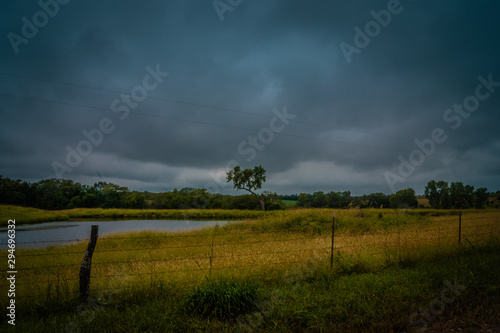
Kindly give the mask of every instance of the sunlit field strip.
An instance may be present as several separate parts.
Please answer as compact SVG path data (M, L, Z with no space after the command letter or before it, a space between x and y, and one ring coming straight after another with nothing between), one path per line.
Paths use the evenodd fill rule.
M91 288L95 290L115 289L144 286L158 281L194 285L209 278L220 278L225 277L244 278L258 275L270 278L273 271L276 278L285 270L311 259L328 263L330 256L331 234L314 235L297 232L266 233L225 235L219 236L215 233L210 237L195 234L191 237L153 237L135 240L133 236L121 239L105 238L99 239L93 259ZM335 238L335 255L356 255L358 260L366 259L381 263L392 256L443 246L458 246L458 217L432 217L432 224L416 225L400 230L378 231L374 234L362 234L338 233ZM20 250L18 265L18 298L65 299L77 296L79 267L87 242L67 247L55 247L44 250ZM484 214L464 214L462 218L462 246L478 245L500 235L499 213L486 211ZM151 248L145 251L129 250L109 252L113 249L127 248L126 246ZM41 252L55 252L59 255L22 256ZM150 249L158 245L158 250Z

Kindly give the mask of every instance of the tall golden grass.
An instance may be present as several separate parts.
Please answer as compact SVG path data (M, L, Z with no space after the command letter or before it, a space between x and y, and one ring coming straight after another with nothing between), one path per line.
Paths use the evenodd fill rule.
M247 221L186 232L146 232L106 235L99 237L92 261L91 291L96 297L106 291L127 292L134 289L155 288L165 283L175 284L182 288L192 287L206 280L224 278L244 279L255 278L263 281L269 279L282 279L288 271L309 262L326 266L330 265L332 217L335 213L337 224L334 241L334 257L348 257L374 267L385 265L393 261L416 259L423 256L458 251L458 216L445 212L430 210L411 211L387 210L326 210L305 209L280 212L262 216ZM72 299L78 295L78 280L79 268L87 243L82 242L67 246L52 246L42 249L26 249L20 248L16 250L17 284L17 298L20 304ZM462 220L461 246L473 247L500 237L500 210L463 211Z

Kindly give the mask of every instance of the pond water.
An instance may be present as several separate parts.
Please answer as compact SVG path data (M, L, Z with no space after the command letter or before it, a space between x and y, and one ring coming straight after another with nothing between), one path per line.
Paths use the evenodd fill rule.
M88 240L90 236L91 225L99 225L98 236L102 236L111 234L131 232L137 232L146 230L157 231L177 231L197 229L217 225L215 224L224 225L228 221L200 221L178 220L121 220L117 221L82 221L60 222L51 222L28 225L16 225L15 232L16 248L34 247L38 248L55 245L67 245L82 240ZM1 248L6 248L7 239L8 239L6 226L0 229L0 240Z

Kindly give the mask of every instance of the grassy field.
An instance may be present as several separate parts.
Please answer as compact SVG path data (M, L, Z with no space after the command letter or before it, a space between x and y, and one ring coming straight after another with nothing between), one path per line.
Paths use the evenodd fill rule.
M87 244L83 243L62 247L16 250L16 300L17 330L25 332L55 331L110 332L165 332L169 331L230 332L236 331L273 332L308 331L314 332L353 331L411 332L423 326L410 325L427 320L433 314L419 315L419 309L428 309L430 304L444 295L447 301L440 312L435 324L448 319L465 321L472 326L488 321L500 320L500 210L467 210L462 215L462 245L458 247L458 217L456 211L418 210L411 211L389 210L358 210L305 209L265 213L253 216L242 222L189 232L175 233L145 232L102 236L98 240L92 263L91 297L88 306L80 306L78 300L78 271ZM335 213L334 257L331 262L332 217ZM442 290L447 288L445 280L457 286L460 296ZM249 315L237 315L242 296L247 301L245 307ZM214 301L210 290L225 296ZM1 306L6 309L8 297L1 297ZM11 328L3 320L0 330L6 331ZM1 292L7 296L6 285Z
M282 200L283 204L287 207L294 207L296 206L298 201L296 200Z
M57 221L86 220L140 219L185 219L196 220L200 219L209 220L240 220L273 214L271 212L267 212L247 210L215 210L193 209L188 210L124 209L83 208L56 211L40 210L40 209L6 205L0 205L0 226L6 226L9 219L16 219L16 224L26 224Z
M429 200L424 197L417 197L418 205L419 207L430 208Z

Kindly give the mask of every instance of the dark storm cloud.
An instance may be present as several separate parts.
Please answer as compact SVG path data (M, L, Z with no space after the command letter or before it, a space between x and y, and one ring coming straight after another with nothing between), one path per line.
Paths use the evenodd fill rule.
M147 1L71 2L59 6L59 12L15 53L7 36L10 31L20 35L24 16L31 20L40 7L34 0L5 4L0 32L3 37L0 72L41 79L45 81L0 75L0 94L24 97L1 96L0 175L31 180L54 177L52 162L65 163L67 145L74 148L85 138L81 131L96 129L103 118L109 118L115 127L66 177L87 183L103 179L141 190L158 190L185 186L204 187L211 182L222 184L227 163L232 160L246 167L261 164L269 171L267 190L283 192L351 189L355 194L390 191L383 173L397 173L400 155L407 159L416 148L414 141L428 139L435 128L444 128L448 137L404 182L397 183L396 189L412 186L420 193L429 179L460 181L497 190L500 186L498 181L500 140L497 128L500 91L494 92L455 131L442 119L445 111L474 93L480 75L500 81L497 5L493 0L476 3L469 1L400 1L401 11L348 63L338 44L342 42L354 45L355 27L364 30L366 24L374 19L370 12L384 10L394 1L321 1L315 3L284 1L246 1L225 14L222 23L211 2L179 1ZM170 74L122 121L111 109L112 102L142 83L148 67L158 66ZM268 127L277 110L285 108L296 117L253 155L248 151L250 139ZM51 80L76 84L56 84ZM43 100L64 102L57 105Z

